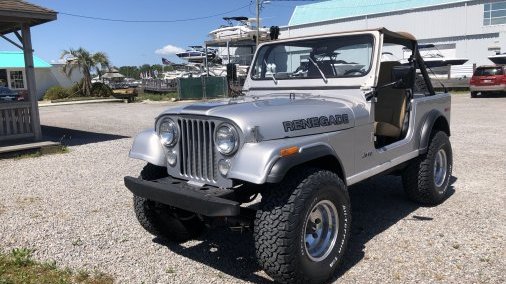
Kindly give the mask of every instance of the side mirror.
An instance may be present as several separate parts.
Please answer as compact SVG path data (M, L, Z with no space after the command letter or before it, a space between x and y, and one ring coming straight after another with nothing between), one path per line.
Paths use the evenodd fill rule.
M415 80L416 72L414 67L412 66L394 66L392 69L392 77L395 83L393 87L393 88L398 89L405 89L412 88L414 84Z

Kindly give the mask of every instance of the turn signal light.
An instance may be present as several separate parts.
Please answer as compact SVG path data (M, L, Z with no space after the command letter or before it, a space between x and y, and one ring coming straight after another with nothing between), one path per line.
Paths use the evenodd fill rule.
M295 146L287 148L280 149L280 156L282 157L289 156L295 154L299 152L299 147Z

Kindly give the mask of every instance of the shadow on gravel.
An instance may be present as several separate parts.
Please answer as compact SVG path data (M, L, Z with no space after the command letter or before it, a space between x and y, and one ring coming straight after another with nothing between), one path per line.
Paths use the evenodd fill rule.
M130 138L127 136L117 135L111 134L91 132L72 129L41 125L43 137L44 139L52 141L59 142L66 146L76 146L88 144L108 141L126 138Z
M367 242L401 220L407 217L421 206L416 203L411 201L404 195L401 178L397 176L379 176L350 187L350 196L352 207L352 232L347 252L333 279L333 282L363 259L365 246ZM420 216L414 215L405 220L414 221L431 221L435 218L428 216ZM457 179L453 175L450 179L448 199L453 195L455 191L453 185Z
M350 194L353 215L352 234L345 257L332 281L336 280L363 259L365 246L367 242L393 225L408 216L420 206L407 199L402 190L401 178L394 176L379 176L350 187ZM253 237L251 232L238 233L222 228L212 229L201 238L202 242L195 246L185 247L156 238L153 241L167 247L172 251L180 255L202 263L239 279L256 283L273 283L270 279L254 274L261 269L256 262L255 255ZM429 216L419 216L413 215L408 221L430 221L434 219ZM452 176L450 181L449 196L454 194L453 184L457 179Z
M253 273L262 270L256 262L253 236L251 231L239 232L235 232L225 228L215 228L208 231L205 235L200 238L202 242L194 246L186 247L173 243L167 242L156 237L153 241L167 247L173 252L193 260L204 264L236 278L255 283L271 283L273 282L269 279Z
M490 93L480 94L476 97L479 98L485 98L483 99L490 98L506 98L506 92L502 92L504 93Z

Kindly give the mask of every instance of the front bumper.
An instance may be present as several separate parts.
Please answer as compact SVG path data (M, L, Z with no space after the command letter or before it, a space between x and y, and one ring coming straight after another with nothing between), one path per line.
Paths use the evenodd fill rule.
M501 84L497 85L486 85L482 86L470 85L470 91L474 92L478 92L491 91L489 92L498 91L506 91L506 84Z
M148 181L133 177L127 176L124 179L125 185L133 194L154 201L191 212L212 217L238 216L240 213L240 203L232 200L222 198L233 191L232 190L213 187L208 186L200 188L192 186L185 181L168 177L152 181Z

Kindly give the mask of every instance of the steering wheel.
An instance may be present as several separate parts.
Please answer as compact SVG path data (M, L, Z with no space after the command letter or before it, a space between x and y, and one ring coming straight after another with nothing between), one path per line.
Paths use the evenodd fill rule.
M359 73L357 74L364 76L362 75L366 75L366 71L359 69L351 69L347 71L342 75L344 76Z

